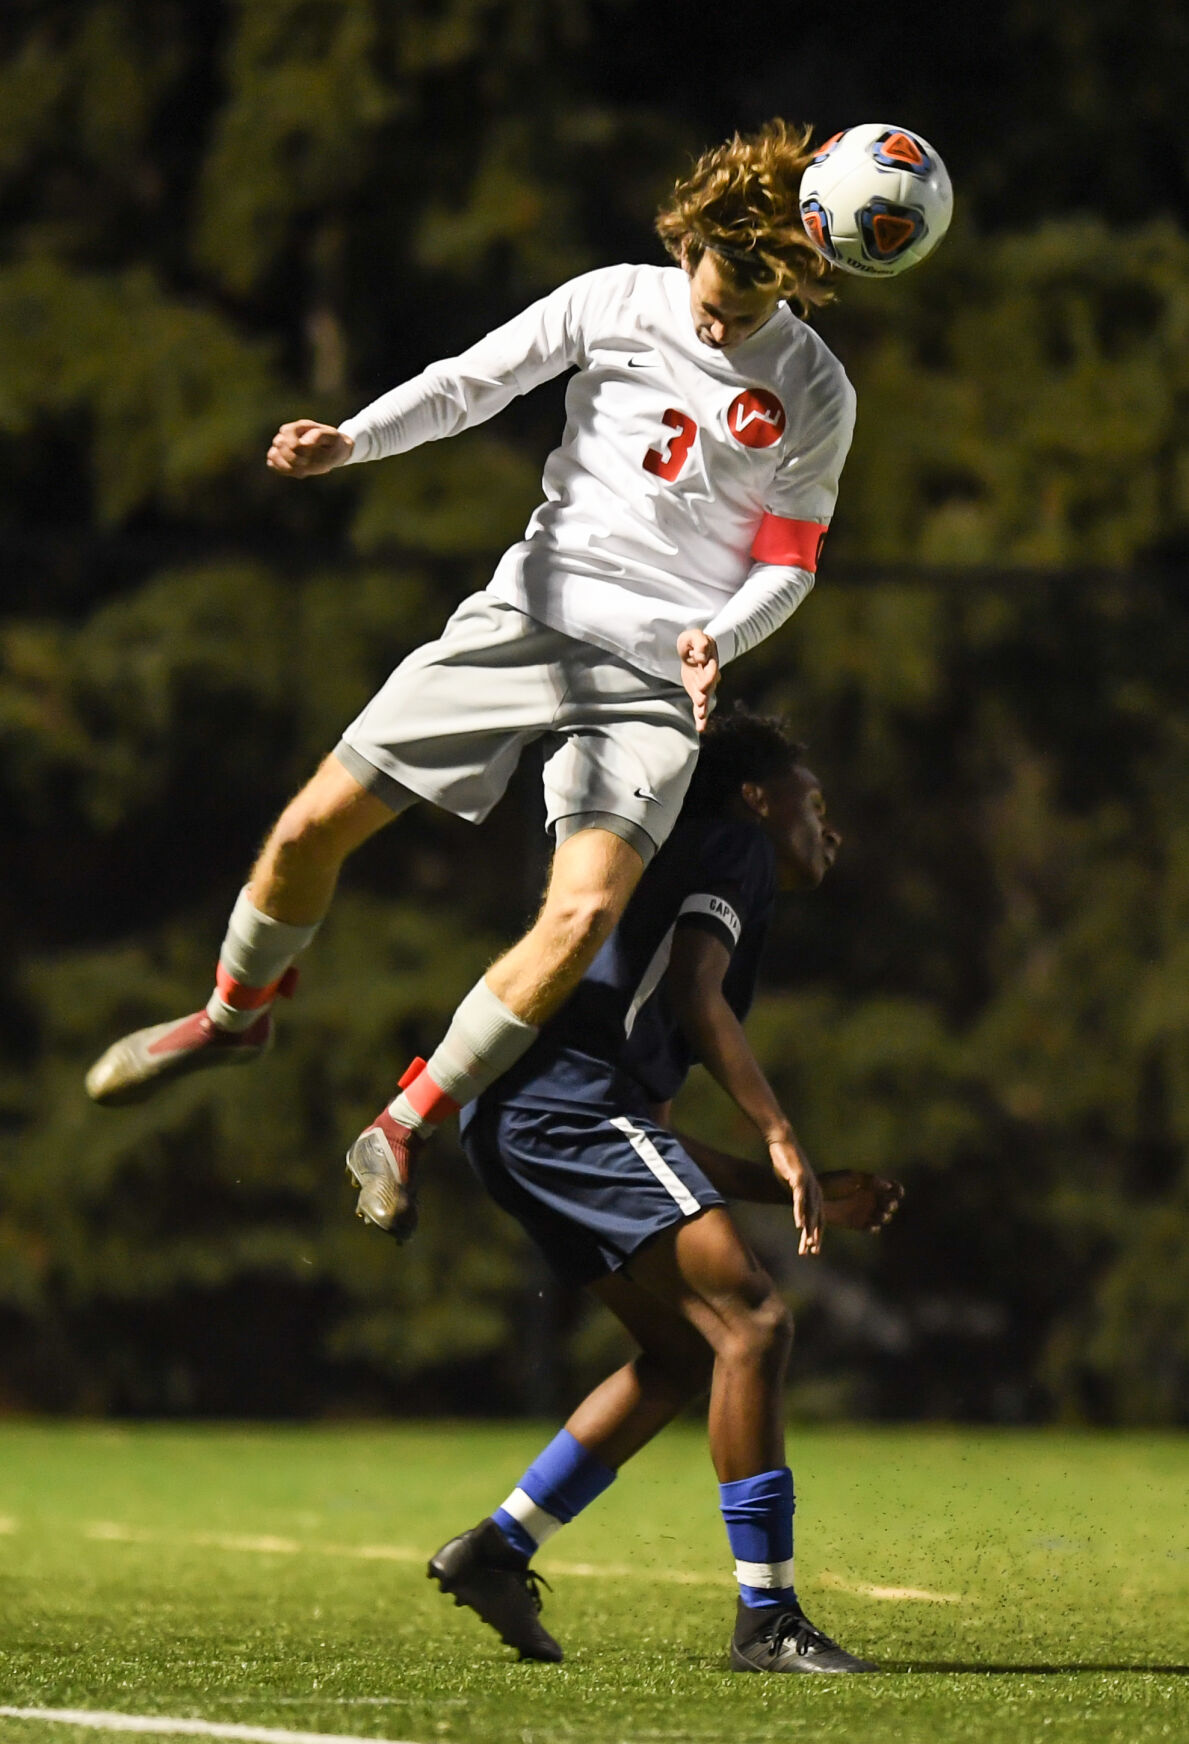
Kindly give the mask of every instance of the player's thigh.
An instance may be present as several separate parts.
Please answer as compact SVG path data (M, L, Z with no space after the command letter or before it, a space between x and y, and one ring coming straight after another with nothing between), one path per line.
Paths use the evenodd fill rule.
M717 1349L725 1338L767 1311L777 1299L771 1279L741 1235L726 1208L718 1205L664 1232L631 1258L626 1268L634 1284L682 1316Z
M501 797L526 745L550 730L564 688L557 663L569 640L487 594L477 594L461 603L437 639L411 652L343 733L336 755L364 786L381 798L407 790L469 821L482 821Z
M544 775L548 824L560 842L591 821L619 830L646 858L667 839L679 814L696 763L699 742L690 703L684 690L598 650L585 649L566 662L567 693L553 727L558 746L547 761Z
M676 1309L644 1289L622 1270L594 1282L590 1288L621 1323L640 1347L641 1351L660 1365L664 1370L694 1389L708 1385L713 1365L713 1353L704 1336Z

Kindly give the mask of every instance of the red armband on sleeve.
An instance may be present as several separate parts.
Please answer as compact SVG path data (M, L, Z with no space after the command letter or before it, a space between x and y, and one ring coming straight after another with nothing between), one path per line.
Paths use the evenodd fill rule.
M765 513L752 546L750 556L757 562L800 568L814 574L829 525Z

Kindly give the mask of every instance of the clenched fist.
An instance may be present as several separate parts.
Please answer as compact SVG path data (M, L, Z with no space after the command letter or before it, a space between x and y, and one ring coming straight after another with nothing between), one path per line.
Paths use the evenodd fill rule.
M353 450L354 441L335 427L304 419L282 425L273 439L267 455L267 466L280 473L297 478L326 473L345 462Z

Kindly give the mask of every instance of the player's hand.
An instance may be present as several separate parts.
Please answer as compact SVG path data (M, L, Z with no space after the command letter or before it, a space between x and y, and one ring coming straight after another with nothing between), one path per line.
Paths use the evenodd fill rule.
M681 662L681 676L683 685L692 700L696 728L700 734L704 731L709 719L712 698L721 676L716 642L704 630L691 628L683 631L678 638L676 646Z
M786 1183L791 1193L794 1222L800 1233L798 1252L803 1255L815 1255L821 1252L824 1219L822 1193L817 1177L795 1143L785 1140L769 1141L768 1149L772 1167L777 1176Z
M305 477L326 473L345 462L353 450L354 439L334 427L306 419L283 424L273 439L267 454L267 465L273 470L291 477Z
M818 1177L824 1204L824 1218L827 1226L877 1233L888 1224L899 1208L906 1192L900 1183L865 1171L827 1171Z

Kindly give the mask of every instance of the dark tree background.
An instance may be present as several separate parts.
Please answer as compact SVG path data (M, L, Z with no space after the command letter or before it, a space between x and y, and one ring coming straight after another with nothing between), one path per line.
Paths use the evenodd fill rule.
M399 1252L355 1223L337 1157L536 899L545 857L532 767L481 832L429 812L372 844L352 866L270 1059L245 1080L194 1079L140 1110L102 1114L81 1093L84 1066L118 1031L190 1010L204 994L227 910L265 824L400 655L432 633L525 523L561 409L557 384L452 443L298 488L265 472L266 439L283 416L338 418L575 272L613 258L659 258L649 221L659 195L703 145L776 112L834 129L870 117L915 125L944 152L958 192L954 230L935 260L894 284L846 284L819 324L858 386L861 419L819 588L787 630L729 672L726 695L787 712L812 751L847 840L836 876L780 917L753 1034L817 1159L899 1173L911 1190L900 1224L878 1242L837 1238L819 1263L797 1262L783 1218L750 1223L802 1310L794 1402L802 1412L1184 1423L1189 1413L1189 610L1189 235L1186 228L1189 20L1152 0L1020 0L961 16L908 0L898 8L690 7L659 0L11 0L0 20L0 797L0 1405L120 1413L539 1408L565 1402L609 1356L608 1327L548 1288L518 1232L477 1193L451 1140L436 1146L418 1242ZM684 1115L721 1140L750 1143L710 1085L692 1082Z

